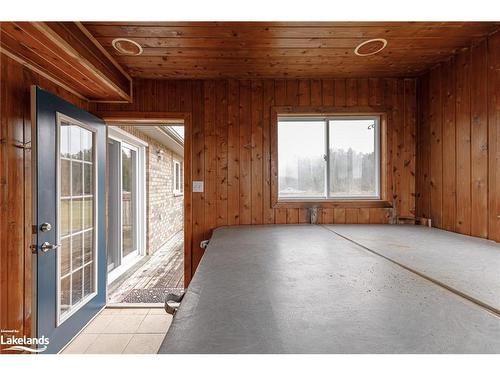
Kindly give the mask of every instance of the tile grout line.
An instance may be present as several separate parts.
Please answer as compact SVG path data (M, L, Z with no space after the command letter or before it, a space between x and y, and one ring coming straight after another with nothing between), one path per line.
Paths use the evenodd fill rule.
M319 225L324 229L362 248L367 251L388 261L434 284L439 286L444 289L478 306L490 313L500 318L500 310L473 297L437 280L411 268L382 254L363 245L350 238L339 233L329 228L324 225Z
M137 331L146 318L146 317L150 316L151 309L148 309L148 312L146 313L141 321L138 326L135 332L133 333L132 334L129 340L120 354L124 354L125 351L130 344L130 343L135 335L147 335L160 334L164 334L162 333L143 333L137 332Z
M125 351L132 340L133 336L134 338L135 333L133 333L125 346L121 352L120 353L120 354L124 354L124 350Z
M97 334L98 335L94 340L86 349L84 353L88 354L87 352L92 345L104 335L131 335L125 346L120 353L121 354L122 354L129 344L137 330L144 320L145 318L149 313L150 309L148 309L148 313L144 314L135 332L129 333L124 332L118 333L108 333L102 332L112 323L113 317L114 316L119 316L122 314L110 314L110 322L103 327ZM132 314L129 316L138 316L133 314ZM121 316L125 316L127 315L123 315Z
M123 354L123 353L130 343L130 342L134 336L137 332L137 331L144 320L149 313L149 309L148 312L144 315L135 332L129 333L125 332L113 333L106 333L101 331L98 335L96 339L94 340L93 344L98 340L104 335L130 335L130 337L122 350L119 354ZM92 345L92 344L85 349L84 353L88 353L87 352ZM118 316L121 314L112 314L109 316ZM104 330L110 323L111 325L111 321L102 329ZM131 314L130 316L137 316L132 314ZM113 318L110 319L112 320Z
M168 330L160 332L138 332L140 326L143 324L147 317L162 316L162 314L151 314L151 311L155 308L147 308L146 312L142 314L122 314L123 311L115 314L105 315L104 313L105 309L102 310L93 320L88 326L91 326L92 322L100 316L109 317L109 322L96 332L82 332L75 336L74 341L79 337L83 335L95 335L95 337L86 347L80 354L88 354L88 350L101 338L110 335L130 335L130 339L128 340L120 354L124 354L125 351L129 346L134 336L143 336L160 335L164 337L168 331ZM108 326L112 323L114 317L118 316L142 316L142 318L134 332L120 332L110 333L104 332ZM134 311L134 308L129 309Z

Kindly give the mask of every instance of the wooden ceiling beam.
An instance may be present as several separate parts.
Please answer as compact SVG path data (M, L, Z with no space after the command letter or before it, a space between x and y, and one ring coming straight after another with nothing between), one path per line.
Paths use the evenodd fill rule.
M103 47L99 45L88 31L80 24L75 22L1 22L0 27L0 45L1 51L28 67L35 70L57 84L87 100L101 102L130 102L132 98L132 79Z

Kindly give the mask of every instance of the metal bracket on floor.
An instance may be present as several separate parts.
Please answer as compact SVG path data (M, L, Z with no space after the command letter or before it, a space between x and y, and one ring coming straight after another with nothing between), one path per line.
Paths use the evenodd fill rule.
M209 241L210 240L204 240L200 242L200 248L204 249L204 250L208 247Z
M178 295L171 293L170 293L166 296L165 301L165 310L168 314L175 315L178 309L183 298L185 293L180 294L182 295Z

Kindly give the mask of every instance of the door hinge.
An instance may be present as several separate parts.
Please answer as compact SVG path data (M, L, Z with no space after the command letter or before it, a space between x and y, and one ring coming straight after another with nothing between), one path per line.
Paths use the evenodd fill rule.
M14 141L12 142L12 146L17 148L24 149L31 149L31 141L26 142ZM5 138L1 138L3 139L0 139L0 144L7 144L8 142L9 141Z

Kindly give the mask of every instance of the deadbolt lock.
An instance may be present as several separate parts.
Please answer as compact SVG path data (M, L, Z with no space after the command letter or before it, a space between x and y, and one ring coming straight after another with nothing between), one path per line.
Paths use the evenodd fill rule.
M46 222L45 222L40 225L40 230L43 232L47 232L51 230L52 229L52 225L50 223Z

